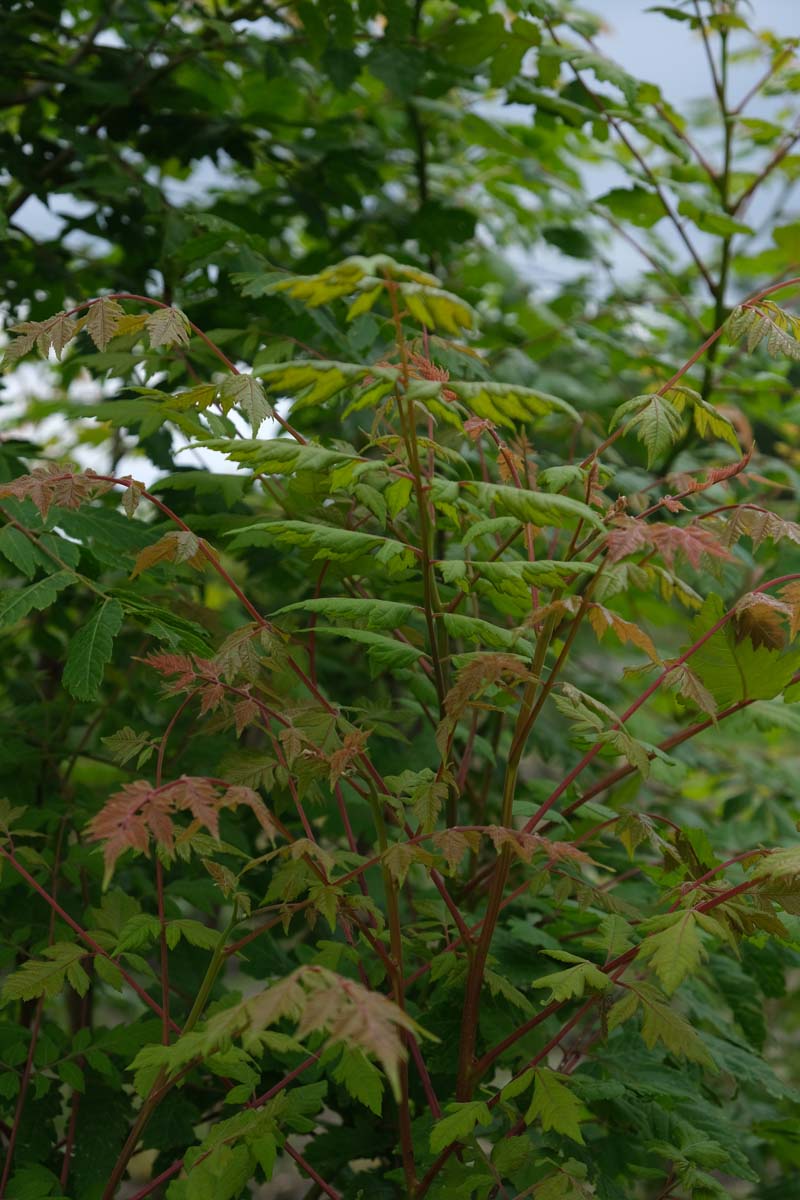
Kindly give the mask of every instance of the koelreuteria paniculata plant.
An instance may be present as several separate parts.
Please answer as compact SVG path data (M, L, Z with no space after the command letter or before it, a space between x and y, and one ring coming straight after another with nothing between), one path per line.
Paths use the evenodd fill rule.
M798 727L800 570L760 571L761 548L799 545L800 527L774 505L733 412L713 405L689 384L691 367L723 336L757 354L800 357L797 319L771 299L789 280L747 299L676 372L618 407L607 429L560 397L493 378L470 339L479 317L431 274L382 256L349 259L316 274L246 281L341 326L372 313L380 346L370 362L332 361L279 342L244 371L178 309L126 293L18 326L4 357L97 352L99 369L132 361L143 383L106 407L107 417L147 437L171 426L200 451L225 456L227 474L191 466L153 484L31 455L23 441L4 445L0 551L12 569L0 605L13 671L34 673L43 707L63 696L82 731L68 747L50 730L51 758L28 764L47 807L4 801L0 847L8 903L18 907L19 936L3 983L3 1092L14 1109L3 1181L9 1195L122 1196L129 1165L148 1150L153 1173L138 1194L192 1200L241 1196L288 1156L311 1181L312 1194L456 1197L728 1197L759 1178L759 1142L796 1121L796 1097L771 1066L762 1009L797 960L800 848L789 821L751 820L749 843L693 805L689 750L721 744L747 721L764 728ZM200 337L222 370L177 391L158 386L170 355L189 355ZM705 439L714 455L700 471L657 473L678 442ZM644 491L625 482L639 442L652 473ZM14 1174L13 1156L35 1142L40 1166Z

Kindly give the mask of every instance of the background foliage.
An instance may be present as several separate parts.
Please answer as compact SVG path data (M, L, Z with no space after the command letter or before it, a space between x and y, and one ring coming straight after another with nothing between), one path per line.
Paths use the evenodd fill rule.
M702 1L658 10L708 49L707 99L687 113L597 51L598 20L568 5L333 2L286 6L129 3L13 3L3 17L9 51L0 103L2 302L12 340L0 443L3 859L2 1189L10 1197L114 1195L135 1146L129 1194L188 1197L244 1195L293 1157L313 1194L647 1198L787 1195L798 1181L796 1007L796 589L756 590L797 570L796 329L785 294L743 311L680 381L672 378L744 298L800 273L796 46L759 28L747 4ZM34 197L64 217L49 240L29 218ZM107 292L124 297L48 325L33 325ZM72 461L129 484L125 491L48 462ZM545 286L530 270L545 248L562 281ZM616 720L665 671L670 677L623 726ZM670 666L735 607L735 614L680 668ZM38 338L48 364L18 362ZM278 436L271 404L302 438ZM533 842L503 832L538 819ZM488 919L508 874L507 907ZM237 1003L266 994L257 1015Z

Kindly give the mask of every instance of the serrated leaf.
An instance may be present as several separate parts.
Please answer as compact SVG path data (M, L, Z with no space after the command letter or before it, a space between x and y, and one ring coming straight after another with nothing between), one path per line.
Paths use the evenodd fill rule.
M707 956L705 949L700 938L695 915L691 909L657 919L649 924L656 926L656 932L650 932L646 923L643 930L647 935L639 948L638 959L649 961L668 995L672 994L688 975L696 971Z
M800 667L800 651L795 650L782 654L763 645L756 647L748 636L737 642L734 621L729 621L692 654L688 664L721 709L745 699L768 700L780 694ZM712 593L706 600L701 611L692 622L690 632L693 641L697 641L712 628L725 612L722 599Z
M536 1119L540 1120L544 1131L554 1130L567 1136L578 1143L583 1145L583 1138L580 1129L580 1122L588 1116L582 1104L562 1081L564 1077L547 1068L536 1068L533 1098L525 1115L525 1124L532 1124Z
M44 959L31 959L6 979L2 991L2 1003L14 1000L30 1000L40 996L48 999L58 994L68 981L81 996L88 990L90 980L80 961L85 955L85 948L75 944L58 942L44 949Z
M468 1138L478 1125L487 1126L491 1124L492 1117L486 1103L481 1101L471 1101L464 1103L452 1103L446 1106L448 1114L436 1122L431 1132L429 1141L430 1149L436 1155L455 1142Z
M549 988L551 993L544 1002L560 1001L583 996L586 989L604 991L610 986L611 980L595 964L564 951L547 951L551 957L574 964L564 970L556 972L532 981L531 986L536 989Z
M109 298L102 298L90 306L86 316L84 328L100 351L104 351L109 342L115 335L119 327L120 322L125 315L121 306L116 300Z
M188 344L190 337L190 326L186 314L175 308L159 308L147 316L145 327L148 333L151 347L169 346L174 344L183 345Z
M74 582L75 576L69 571L59 571L23 588L6 588L0 600L0 628L10 626L33 610L41 610L52 604L61 590Z
M417 606L409 603L371 598L332 597L309 599L288 605L271 614L275 617L294 611L303 611L318 613L327 618L341 620L376 631L397 629L408 623Z
M61 683L76 699L86 701L95 699L99 692L106 664L111 660L113 641L121 626L123 617L122 607L116 599L110 599L102 602L89 619L75 634L70 641Z
M257 434L264 421L273 415L273 410L266 397L261 383L251 375L241 373L227 378L220 388L220 396L226 413L231 406L237 406L244 414L250 423L253 433Z
M638 396L620 406L613 415L610 424L612 430L624 421L626 432L634 432L647 449L648 466L652 467L682 435L684 426L681 413L672 402L661 395L655 394Z
M379 1071L363 1052L357 1049L350 1049L345 1046L339 1062L332 1073L334 1079L343 1084L350 1095L379 1117L382 1115L383 1082Z

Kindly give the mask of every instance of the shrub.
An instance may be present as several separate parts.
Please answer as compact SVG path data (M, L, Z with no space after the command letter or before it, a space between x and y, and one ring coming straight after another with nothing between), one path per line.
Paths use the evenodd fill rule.
M206 457L153 483L49 460L33 465L24 440L3 443L0 550L9 565L2 598L8 799L2 808L5 957L2 1100L8 1144L2 1183L9 1196L117 1197L130 1166L143 1196L236 1198L291 1158L318 1195L468 1197L727 1197L740 1181L766 1184L798 1112L792 1088L772 1066L764 1009L796 963L799 851L784 810L714 786L710 746L734 757L744 729L798 728L800 576L780 561L800 540L800 526L754 492L762 483L731 419L685 383L688 370L723 333L719 328L675 375L619 405L608 429L561 398L492 377L468 339L476 314L428 274L384 257L350 259L313 276L264 278L262 289L335 323L370 316L374 342L365 363L298 356L281 341L243 372L179 310L126 293L20 326L5 358L70 351L100 371L136 365L143 383L94 410L114 427L137 428L144 446L171 425ZM737 308L726 329L752 352L798 356L797 320L773 304L770 287ZM227 371L171 391L169 357L194 354L199 342ZM700 470L659 478L657 468L688 438L710 441L716 457ZM211 451L236 469L209 470Z

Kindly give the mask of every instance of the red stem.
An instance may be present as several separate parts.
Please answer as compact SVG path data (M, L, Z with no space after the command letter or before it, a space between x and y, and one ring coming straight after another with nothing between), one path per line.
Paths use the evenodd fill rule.
M700 638L685 652L658 676L625 711L612 729L620 729L639 709L660 686L672 671L684 663L726 624L735 614L735 609L730 609ZM558 800L585 768L600 752L604 743L598 740L586 753L583 757L561 782L523 827L523 832L531 832L546 813ZM800 578L800 573L791 573L766 582L753 590L753 592L763 592L769 589Z
M162 1042L165 1046L169 1044L169 1029L170 1025L169 1008L169 984L168 953L164 899L163 867L159 855L158 846L154 853L156 873L156 882L158 913L160 928L160 959L162 1006Z
M0 1197L6 1196L6 1188L10 1174L15 1147L20 1127L32 1071L34 1056L40 1031L44 1002L44 998L40 997L37 1003L33 1022L31 1027L29 1048L20 1084L20 1089L15 1108L14 1120L10 1132L2 1174L0 1178Z
M78 936L93 952L111 961L126 981L147 1006L162 1018L162 1009L124 968L109 955L57 902L18 861L14 855L5 847L0 844L0 853L20 876L42 897L55 912ZM170 1019L170 1028L180 1035L181 1029Z

